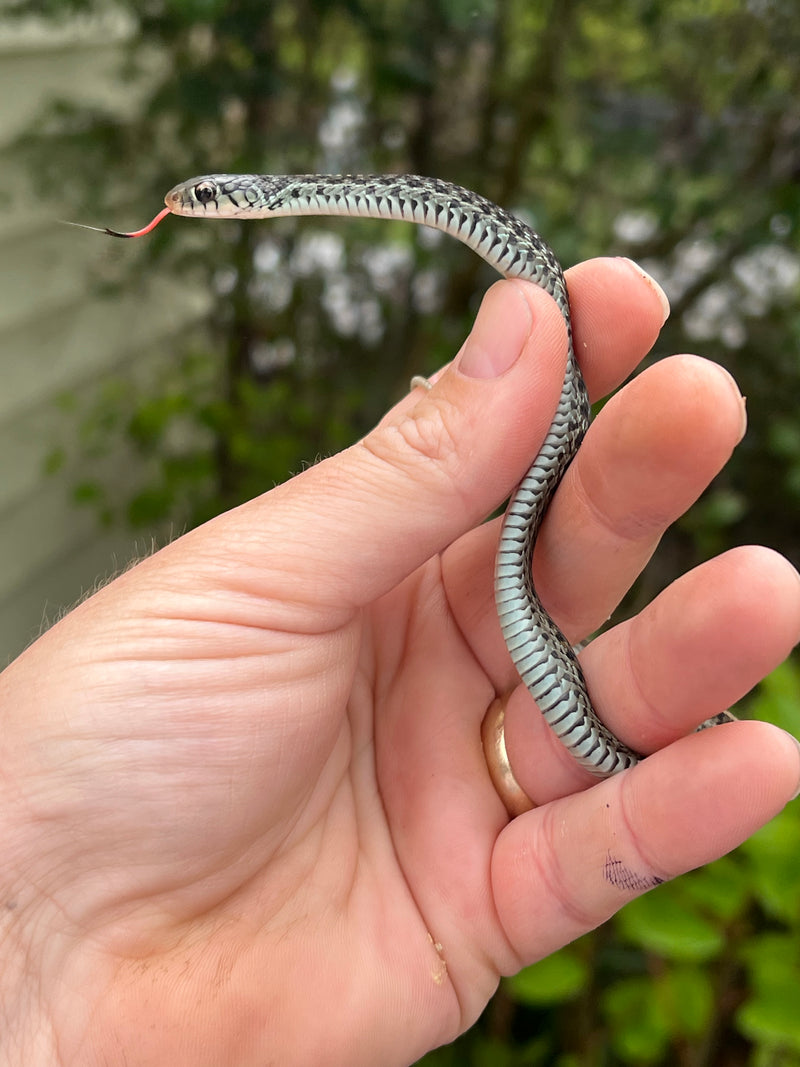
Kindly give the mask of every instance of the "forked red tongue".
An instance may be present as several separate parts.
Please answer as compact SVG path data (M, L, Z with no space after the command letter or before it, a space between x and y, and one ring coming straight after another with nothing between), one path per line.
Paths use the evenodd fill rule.
M125 238L134 238L143 236L152 231L170 212L170 208L165 207L154 217L152 221L142 228L136 231L128 232L121 232L113 230L109 228L103 228L102 232L114 237Z
M118 238L134 238L143 236L152 231L167 215L171 213L169 207L165 207L144 227L136 231L126 232L115 231L109 228L96 227L74 222L66 222L66 224L99 232Z

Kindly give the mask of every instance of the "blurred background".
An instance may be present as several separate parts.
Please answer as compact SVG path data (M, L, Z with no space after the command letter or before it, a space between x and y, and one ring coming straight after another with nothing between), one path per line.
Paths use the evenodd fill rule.
M667 290L674 310L651 357L696 350L731 369L748 399L749 432L727 469L668 537L624 607L635 611L682 571L737 543L764 542L800 563L800 35L797 0L307 0L162 0L109 4L78 0L7 0L0 12L0 370L0 662L6 662L81 596L142 553L355 440L407 389L411 374L431 372L456 353L493 273L458 243L419 227L365 220L291 219L245 224L169 219L143 241L118 242L58 223L60 219L130 230L148 222L177 181L208 172L417 172L464 184L519 214L544 235L566 265L596 254L629 255L643 264ZM507 981L469 1034L422 1062L433 1065L800 1065L800 818L789 809L735 854L630 904L613 923ZM788 662L740 709L800 733L800 674Z

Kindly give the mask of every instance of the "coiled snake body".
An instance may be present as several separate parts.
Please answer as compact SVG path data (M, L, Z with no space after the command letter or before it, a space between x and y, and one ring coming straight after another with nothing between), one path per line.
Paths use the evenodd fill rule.
M258 219L283 215L354 216L404 220L440 229L466 244L504 276L529 279L553 296L566 322L569 339L568 361L558 405L539 453L511 499L502 525L495 569L495 600L504 640L518 672L551 728L580 764L599 777L609 776L636 763L640 757L620 742L599 719L593 709L584 678L573 649L542 606L533 585L531 567L534 542L551 497L580 444L589 423L589 400L573 349L568 297L562 268L549 246L522 221L476 193L441 180L411 175L308 175L284 176L236 174L196 177L173 188L165 198L166 206L146 228L127 234L106 230L114 236L139 236L148 232L169 213L207 218Z

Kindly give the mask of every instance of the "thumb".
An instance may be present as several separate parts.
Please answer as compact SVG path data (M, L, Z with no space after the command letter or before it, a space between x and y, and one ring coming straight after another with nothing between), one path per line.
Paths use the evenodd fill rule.
M486 295L472 330L460 352L429 391L417 391L402 401L363 441L317 465L224 518L248 529L225 539L227 552L232 544L247 546L247 558L235 560L240 581L242 564L251 564L260 576L255 588L262 587L267 564L270 596L306 597L302 587L307 582L316 605L359 607L379 597L495 509L521 479L547 432L560 394L566 363L567 340L564 320L553 299L535 285L515 280L497 282Z

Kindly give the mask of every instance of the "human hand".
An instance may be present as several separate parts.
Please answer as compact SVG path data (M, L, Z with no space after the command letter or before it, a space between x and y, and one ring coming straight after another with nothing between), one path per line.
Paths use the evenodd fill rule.
M625 743L653 756L617 777L596 784L559 746L518 681L500 637L491 591L497 522L476 525L514 488L544 435L560 388L566 352L564 324L552 300L529 283L501 282L490 291L464 349L428 393L413 391L363 442L178 540L81 604L8 668L1 679L0 831L3 843L0 996L3 1012L2 1063L67 1067L101 1065L407 1064L473 1023L499 980L600 923L644 888L720 856L780 810L800 783L800 755L789 735L767 724L746 721L684 737L697 723L734 702L785 656L800 636L800 579L784 559L762 548L729 551L680 579L637 617L598 637L581 656L597 712ZM578 641L606 620L672 520L685 510L724 463L743 430L743 403L725 371L686 355L662 361L637 377L601 411L550 509L533 564L541 597L570 640ZM568 272L577 349L593 399L615 387L651 347L664 317L656 292L629 263L600 259ZM506 738L515 775L539 807L511 822L490 782L480 743L480 723L495 696L507 693Z

